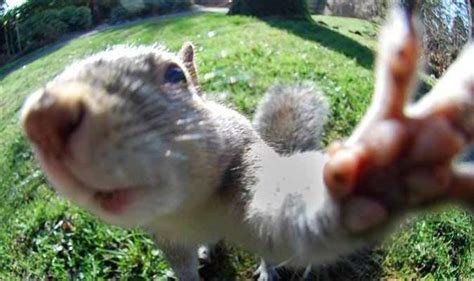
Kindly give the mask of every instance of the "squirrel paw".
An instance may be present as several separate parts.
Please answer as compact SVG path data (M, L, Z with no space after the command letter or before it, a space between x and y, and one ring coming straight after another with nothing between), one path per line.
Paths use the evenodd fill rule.
M382 48L379 53L375 96L367 112L360 124L345 143L337 142L330 145L328 149L329 158L324 171L324 178L330 193L342 207L342 219L345 226L351 233L361 233L383 225L393 216L404 211L429 205L439 201L452 199L464 202L474 207L474 169L457 167L452 164L454 157L474 140L474 73L469 64L474 61L474 46L468 47L440 80L430 93L414 105L405 107L406 100L413 89L418 63L419 45L413 25L413 19L397 10L382 36ZM403 36L392 36L399 33Z
M276 268L276 266L270 265L265 262L262 258L259 266L254 273L254 280L261 281L271 281L280 280L280 277Z

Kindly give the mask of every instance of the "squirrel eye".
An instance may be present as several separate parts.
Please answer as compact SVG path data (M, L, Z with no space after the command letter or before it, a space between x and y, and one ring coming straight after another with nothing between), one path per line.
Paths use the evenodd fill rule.
M186 77L183 71L179 66L175 65L171 65L166 71L164 78L165 83L175 83L184 82L186 81Z

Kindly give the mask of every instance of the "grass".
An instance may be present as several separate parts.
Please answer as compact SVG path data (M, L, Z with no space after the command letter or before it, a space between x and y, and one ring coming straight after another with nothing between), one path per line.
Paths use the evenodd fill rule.
M147 235L139 230L128 231L104 224L56 195L49 186L35 163L32 153L19 129L18 112L25 97L53 77L71 62L103 49L112 44L148 44L159 42L177 51L184 40L190 40L196 44L203 90L218 93L239 110L250 116L266 88L274 84L308 80L316 81L329 97L333 113L332 119L327 126L326 142L348 135L363 113L373 89L373 56L377 26L361 20L324 17L315 17L319 25L271 20L265 22L243 17L229 17L218 14L203 14L194 16L170 18L160 21L149 20L136 24L109 29L96 34L65 42L50 50L46 49L35 55L0 69L0 199L0 279L100 279L119 278L164 279L169 269L160 252ZM368 278L474 279L473 248L474 244L473 217L457 208L449 210L411 219L406 223L404 228L375 250L368 263L376 263L375 272L364 268L364 264L358 269ZM249 279L256 264L253 256L234 250L219 278L227 278L236 273L239 279Z

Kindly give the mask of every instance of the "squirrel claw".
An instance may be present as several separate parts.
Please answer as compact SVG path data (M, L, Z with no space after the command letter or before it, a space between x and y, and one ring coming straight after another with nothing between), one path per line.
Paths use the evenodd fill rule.
M340 199L345 198L353 192L356 185L358 176L366 157L365 150L355 147L353 148L342 148L334 154L325 166L324 171L324 179L330 189L330 192L335 198Z

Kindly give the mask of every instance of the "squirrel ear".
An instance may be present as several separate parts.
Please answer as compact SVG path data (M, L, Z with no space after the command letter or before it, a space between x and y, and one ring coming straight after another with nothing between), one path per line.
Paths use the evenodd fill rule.
M192 83L194 85L200 95L200 89L197 74L197 70L194 58L195 53L194 48L194 47L191 42L185 42L181 48L178 55L191 77Z

